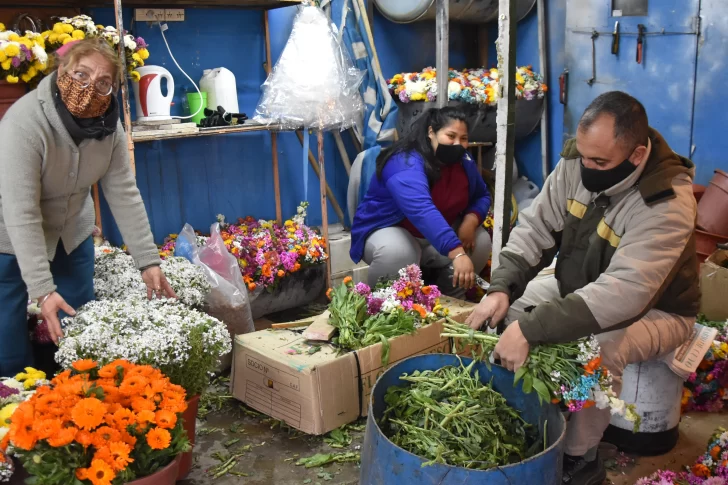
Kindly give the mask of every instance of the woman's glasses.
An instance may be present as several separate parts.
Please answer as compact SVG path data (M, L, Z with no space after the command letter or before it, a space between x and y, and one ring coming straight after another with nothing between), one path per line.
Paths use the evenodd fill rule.
M112 83L104 79L101 79L93 82L89 74L83 71L77 70L71 72L71 77L80 84L83 88L87 88L93 83L95 91L102 96L106 96L110 95L114 87Z

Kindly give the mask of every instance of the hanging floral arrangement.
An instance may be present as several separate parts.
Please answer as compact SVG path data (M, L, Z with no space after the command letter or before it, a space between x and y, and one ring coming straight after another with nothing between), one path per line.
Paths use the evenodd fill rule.
M27 30L23 36L15 32L6 30L4 25L0 22L0 79L12 84L20 82L27 83L37 82L48 67L48 57L46 51L45 41L42 35Z

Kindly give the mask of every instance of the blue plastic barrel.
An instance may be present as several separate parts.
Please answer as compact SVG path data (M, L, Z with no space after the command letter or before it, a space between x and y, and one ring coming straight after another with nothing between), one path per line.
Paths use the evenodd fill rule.
M521 412L521 416L528 422L538 426L541 431L546 420L547 450L520 463L483 471L438 464L421 467L427 460L406 451L392 443L383 433L378 423L386 408L384 397L388 388L397 385L409 385L399 378L404 373L410 374L415 371L434 370L447 366L459 366L458 356L447 354L427 354L413 357L399 362L380 377L373 388L369 405L365 439L362 451L360 485L471 485L479 484L506 485L524 485L528 484L551 485L561 484L565 421L558 407L552 404L540 405L536 394L523 394L520 385L513 387L513 373L494 365L489 369L482 363L476 363L474 370L478 370L481 381L486 384L492 380L493 387L505 397L509 405ZM472 359L461 357L463 364L467 366Z

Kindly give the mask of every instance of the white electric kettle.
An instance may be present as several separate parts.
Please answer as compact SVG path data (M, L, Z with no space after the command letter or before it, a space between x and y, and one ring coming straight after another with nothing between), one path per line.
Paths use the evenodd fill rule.
M150 65L137 68L137 70L141 76L139 82L133 83L136 105L136 111L137 121L144 121L167 120L171 119L170 108L174 93L174 81L170 73L162 67ZM163 97L161 83L162 79L167 79L167 94Z

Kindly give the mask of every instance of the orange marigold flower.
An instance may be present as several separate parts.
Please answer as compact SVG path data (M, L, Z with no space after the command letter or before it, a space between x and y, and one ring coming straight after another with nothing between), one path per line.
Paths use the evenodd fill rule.
M107 409L105 405L95 397L82 399L74 406L71 413L74 423L80 428L90 430L100 425L103 421Z
M91 467L87 469L87 479L91 481L93 485L110 485L112 480L114 479L116 475L112 468L104 460L94 459L91 464Z
M77 433L78 429L74 427L70 427L66 428L63 428L55 435L47 440L48 444L53 447L62 447L67 445L73 442Z
M104 426L97 429L94 433L93 444L98 448L102 447L113 441L121 441L121 435L120 431L114 428L108 426Z
M326 293L326 297L330 300L332 300L333 288L329 288Z
M588 400L584 403L583 408L583 409L587 409L592 407L595 406L595 401L591 400Z
M153 375L161 374L156 369L148 365L136 365L129 368L126 375L140 375L145 377L149 377Z
M588 374L594 374L597 369L601 366L601 356L598 356L593 359L584 366L585 368L585 373Z
M692 470L693 474L697 476L702 478L706 478L711 476L711 472L709 468L705 465L701 463L702 464L697 464L692 467Z
M154 411L156 410L156 406L154 402L144 398L137 396L132 399L131 405L132 409L138 413L144 410Z
M54 378L51 380L52 384L56 385L62 384L66 382L70 379L71 371L72 370L65 370L59 374Z
M137 422L140 423L144 424L149 423L154 423L155 421L155 413L149 410L141 410L137 415Z
M163 410L158 410L155 416L156 425L165 429L171 429L175 427L177 420L177 415L171 411Z
M14 446L24 450L29 451L33 449L37 441L37 437L32 429L32 422L24 423L20 425L12 424L8 434Z
M124 408L119 408L121 409L116 410L113 416L114 423L117 428L122 430L126 430L128 426L136 423L136 417L135 413L128 409Z
M72 366L76 371L81 372L86 372L92 370L98 366L97 362L90 359L82 359L84 360L79 360L73 363L72 362Z
M84 430L80 430L76 432L75 441L77 442L86 448L92 444L93 444L94 436L91 432Z
M123 442L111 442L108 447L113 462L112 467L115 471L120 471L125 469L128 465L130 463L134 461L130 456L131 448L129 445Z
M60 419L45 419L33 422L33 429L38 439L47 439L54 435L60 431L62 426L62 423Z
M10 441L10 434L8 433L7 432L0 442L0 451L7 451Z
M85 481L83 480L88 480L88 470L90 469L84 468L78 468L75 473L78 480Z
M120 385L119 390L123 395L129 396L133 396L141 394L149 382L147 378L142 375L132 375L125 378Z
M99 376L103 378L116 378L119 372L125 373L132 365L128 361L122 360L116 360L102 367L99 371Z
M137 439L129 433L126 431L121 431L121 441L127 444L132 448L136 445Z
M169 447L171 440L171 436L169 432L165 429L159 428L154 428L147 433L146 438L148 444L152 449L159 450L165 449Z
M418 304L413 304L412 309L418 313L422 319L425 319L427 315L427 310L422 306Z
M719 446L715 446L711 449L710 453L711 457L715 460L717 460L722 451L721 447Z
M351 283L352 283L353 279L351 276L346 276L343 281L344 284L347 285Z
M421 288L421 292L425 295L429 295L431 293L432 289L430 286L424 286Z
M185 411L187 407L186 401L182 398L178 398L168 397L163 400L159 408L176 413L181 413Z
M254 283L249 283L248 286L248 290L252 292L253 291L257 288L257 285Z
M280 279L281 278L285 276L285 271L281 270L278 270L277 275Z

